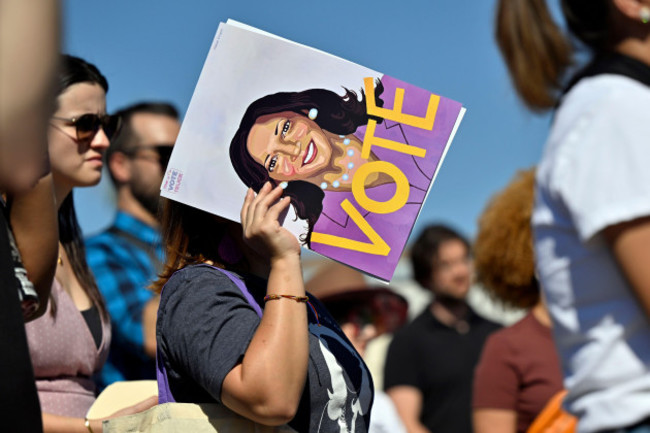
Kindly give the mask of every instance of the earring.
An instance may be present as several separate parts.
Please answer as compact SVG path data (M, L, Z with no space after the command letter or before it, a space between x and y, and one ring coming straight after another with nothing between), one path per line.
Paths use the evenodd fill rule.
M647 24L650 20L650 8L646 6L642 6L640 10L639 14L641 22L645 24Z
M327 182L322 182L320 186L323 190L327 189L328 185Z
M309 119L314 120L317 118L318 113L318 109L314 108L313 108L309 110L308 115Z

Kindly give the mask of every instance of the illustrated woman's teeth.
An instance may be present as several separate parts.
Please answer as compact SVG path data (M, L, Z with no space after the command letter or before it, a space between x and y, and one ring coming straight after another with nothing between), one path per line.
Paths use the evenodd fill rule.
M310 141L307 147L307 150L303 159L303 165L305 165L311 163L315 158L317 151L316 147L313 142L314 141Z

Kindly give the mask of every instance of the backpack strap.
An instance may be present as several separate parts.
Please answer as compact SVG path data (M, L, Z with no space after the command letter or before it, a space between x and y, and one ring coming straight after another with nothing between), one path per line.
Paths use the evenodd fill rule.
M156 372L159 396L159 404L172 402L176 402L170 390L168 376L162 358L161 352L157 350L156 361ZM262 312L261 308L247 288L245 284L242 280L232 273L223 269L213 266L205 264L200 266L210 267L226 275L239 289L260 318L262 317ZM164 289L164 285L161 293Z

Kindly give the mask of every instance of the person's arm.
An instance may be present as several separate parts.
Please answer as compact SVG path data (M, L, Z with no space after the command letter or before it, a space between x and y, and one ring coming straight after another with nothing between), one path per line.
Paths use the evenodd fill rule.
M51 174L41 179L35 187L29 191L15 194L9 198L10 204L10 222L16 243L29 279L33 283L39 298L39 309L28 320L32 320L42 315L46 310L52 282L55 274L59 249L58 238L58 220Z
M0 190L7 192L25 191L32 187L38 179L47 172L47 140L48 120L54 111L56 76L59 58L60 38L59 2L54 0L42 1L0 0L0 101Z
M650 217L644 217L604 228L603 234L610 247L613 254L647 316L650 319Z
M85 424L85 419L72 417L63 416L46 413L42 413L43 427L43 433L90 433ZM152 396L132 406L122 409L107 417L99 419L95 419L89 420L89 425L93 433L100 433L104 430L102 424L104 420L111 419L116 417L129 415L144 411L154 406L158 403L158 396Z
M221 396L222 402L232 410L254 421L267 425L281 425L291 420L295 416L306 381L309 351L306 304L288 299L278 299L267 303L260 323L240 364L236 365L224 378ZM272 190L268 182L255 197L251 189L247 193L241 214L244 239L251 248L270 258L270 272L266 294L305 296L300 260L300 247L295 236L279 225L279 214L289 206L289 199L279 200L283 191L279 186Z
M473 419L474 433L516 433L516 426L517 416L515 411L504 409L474 409L473 414Z
M386 392L393 402L408 432L409 433L431 433L420 421L420 416L422 409L422 394L420 390L411 386L400 385L389 388Z

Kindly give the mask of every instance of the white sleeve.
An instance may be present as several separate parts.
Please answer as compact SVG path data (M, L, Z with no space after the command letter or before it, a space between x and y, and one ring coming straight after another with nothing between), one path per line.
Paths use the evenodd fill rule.
M559 162L554 182L556 191L558 191L570 213L581 240L586 241L606 227L650 214L650 89L635 82L614 90L604 98L597 100L597 106L589 108L566 138L567 150Z

